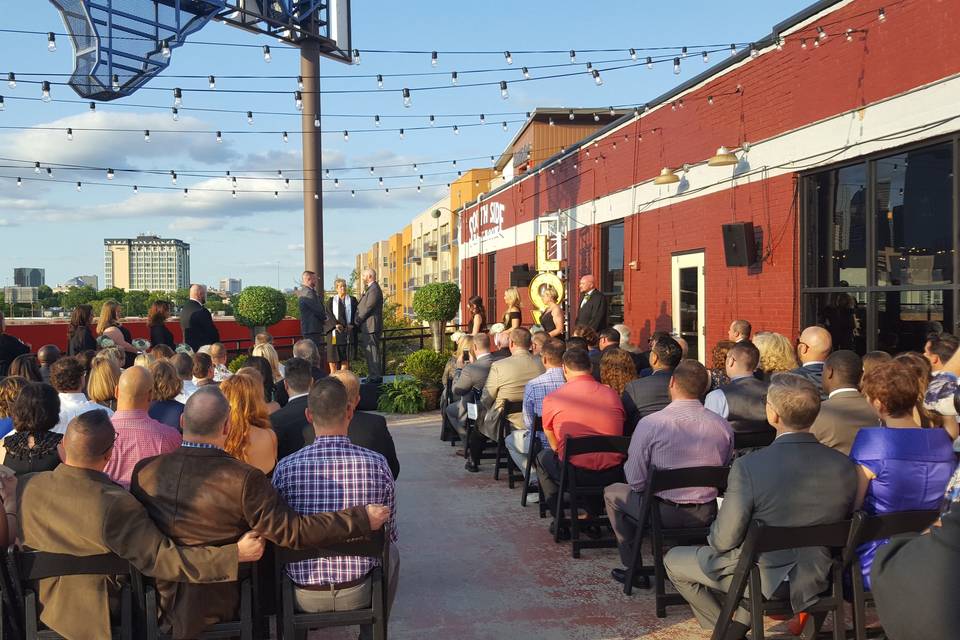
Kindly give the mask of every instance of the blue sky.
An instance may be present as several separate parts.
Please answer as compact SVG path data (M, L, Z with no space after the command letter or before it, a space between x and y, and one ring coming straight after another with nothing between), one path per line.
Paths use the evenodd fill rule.
M212 23L191 40L271 45L272 63L265 63L260 49L190 44L174 50L170 67L147 87L183 87L185 108L176 124L171 118L172 92L147 89L89 112L69 87L52 86L52 102L13 100L16 96L39 97L40 86L23 82L72 71L73 54L66 37L57 37L57 51L49 53L45 36L0 33L0 95L7 96L0 123L0 156L28 162L0 161L0 225L0 284L11 284L14 266L44 267L51 286L77 275L91 273L103 278L103 237L130 237L146 231L191 242L191 280L214 284L222 277L241 277L245 285L292 286L303 266L302 199L295 180L287 191L278 180L244 181L246 187L268 192L231 198L227 178L178 176L178 188L213 187L224 193L150 191L148 185L171 186L168 175L118 174L109 186L87 185L78 193L74 182L107 182L103 171L54 171L66 184L28 180L18 189L15 176L34 177L33 161L101 167L209 172L270 170L300 167L299 134L284 143L279 134L225 134L221 145L212 133L188 133L184 130L298 131L300 120L293 103L299 55L271 40ZM328 114L381 115L381 129L424 127L430 114L466 114L437 120L437 124L475 124L487 113L485 126L409 131L401 141L397 132L352 133L345 142L341 130L372 128L373 117L324 116L323 128L338 132L323 137L325 167L362 167L406 163L407 167L340 173L340 188L325 185L325 278L349 274L355 254L396 230L445 192L444 184L456 178L456 170L485 165L482 161L439 164L413 172L410 163L500 154L521 124L501 130L500 122L523 119L494 113L527 111L537 107L587 107L642 103L706 68L694 47L676 76L670 64L606 71L600 88L586 75L518 84L522 66L569 63L568 54L516 55L508 68L502 55L440 55L438 67L431 67L430 56L363 53L359 67L324 61L321 67L323 89L375 89L375 78L336 78L346 74L387 74L439 71L444 75L403 79L387 77L383 92L323 96L323 111ZM726 2L650 3L620 0L600 4L568 1L459 3L353 1L353 45L361 49L492 50L624 48L620 54L577 54L578 67L531 71L532 76L581 69L586 62L627 58L627 48L748 42L769 33L773 25L808 4L791 0ZM4 19L3 28L63 32L63 25L52 3L30 1ZM415 87L450 83L450 72L483 68L503 69L471 78L486 81L509 80L510 99L502 101L498 87L462 87L418 93ZM189 88L207 88L206 79L176 79L170 75L217 75L217 89L282 90L274 95L191 93ZM254 111L253 127L243 114L218 114L190 111L189 106ZM126 128L135 132L75 132L73 141L67 141L67 128ZM351 199L349 190L378 188L378 176L392 192L359 192ZM404 108L399 94L404 85L412 88L413 106ZM427 174L421 193L400 187L415 186L418 172ZM22 81L13 90L3 81L10 70ZM257 79L227 79L228 74L280 76ZM23 130L9 127L54 127L54 131ZM151 129L151 143L145 144L142 129ZM258 111L286 112L290 115L257 115ZM124 104L164 107L151 109Z

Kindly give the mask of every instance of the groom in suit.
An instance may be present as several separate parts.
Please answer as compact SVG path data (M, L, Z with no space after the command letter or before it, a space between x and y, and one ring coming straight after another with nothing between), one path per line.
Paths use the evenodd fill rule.
M756 519L775 527L799 527L833 523L849 518L857 489L857 474L855 464L842 453L820 444L809 430L818 413L820 405L819 391L812 382L795 374L784 373L774 376L767 393L766 420L777 430L776 440L767 447L735 460L730 471L724 499L707 539L707 547L674 547L665 555L664 562L669 579L692 607L694 614L704 629L713 629L721 613L721 594L729 589L749 524ZM815 601L828 584L831 561L828 551L820 546L763 553L759 561L763 597L789 597L795 612L803 611ZM750 613L741 606L737 611L726 639L743 638L749 628ZM823 622L817 615L813 625Z
M359 328L360 342L364 349L369 373L366 381L370 383L377 383L382 382L381 353L380 343L383 327L383 295L380 287L376 280L376 273L373 269L365 268L361 276L365 286L365 290L358 303L355 319L355 326Z
M591 274L586 274L579 279L579 289L581 293L581 299L576 321L576 325L582 325L591 327L598 333L608 327L608 299L595 287L595 277Z

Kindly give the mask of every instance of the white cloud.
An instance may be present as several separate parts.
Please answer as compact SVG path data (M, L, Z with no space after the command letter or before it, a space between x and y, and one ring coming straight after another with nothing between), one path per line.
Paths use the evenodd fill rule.
M16 222L12 221L5 218L0 218L0 227L9 227L16 226L19 224Z
M168 229L176 231L188 231L205 230L218 226L222 223L217 219L211 218L177 217L168 225Z
M300 251L304 250L305 246L303 243L297 243L295 244L288 244L287 246L287 250L290 251Z

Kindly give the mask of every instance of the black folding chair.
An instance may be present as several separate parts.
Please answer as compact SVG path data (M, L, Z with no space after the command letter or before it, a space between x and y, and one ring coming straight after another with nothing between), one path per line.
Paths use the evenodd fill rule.
M865 615L867 605L873 605L873 594L865 589L861 562L856 550L859 546L868 542L887 539L893 536L908 533L918 533L929 527L939 516L938 510L920 510L886 514L877 516L870 516L860 510L853 515L852 543L845 552L844 565L849 567L853 594L853 616L855 640L865 640L867 636Z
M763 615L793 615L790 598L766 600L762 595L760 573L757 563L761 554L775 551L813 547L828 547L833 555L830 571L830 585L814 604L804 611L809 614L833 613L833 640L844 640L845 636L841 554L848 545L852 524L850 520L827 524L802 527L778 527L766 526L762 521L754 520L749 527L733 577L725 598L720 615L710 640L722 640L726 635L734 614L744 597L749 582L749 607L751 614L752 640L764 640Z
M772 428L768 430L744 432L734 432L734 449L737 455L742 455L754 450L768 446L773 442L776 436L776 431Z
M526 507L529 492L534 488L530 480L532 476L533 467L537 456L542 449L542 445L539 435L543 431L542 426L542 416L534 416L533 437L530 443L527 461L525 468L523 477L524 483L521 496L521 506ZM539 494L539 498L538 505L540 518L544 518L547 511L547 506L543 495L542 488L538 483L535 487Z
M279 640L295 640L297 630L304 630L365 624L373 624L374 640L386 640L389 616L388 594L389 590L389 529L386 524L382 530L375 532L370 538L319 549L295 550L275 547L274 560L274 570L278 593L276 628ZM285 570L288 563L320 558L328 558L336 556L359 556L378 559L380 564L372 569L370 574L372 582L371 605L364 609L315 613L298 613L295 609L295 586Z
M221 622L210 626L196 638L204 640L234 638L238 637L242 640L249 640L267 636L259 606L259 571L257 563L243 563L239 569L237 587L240 591L240 607L238 619ZM159 628L159 597L154 579L135 572L134 577L134 592L142 594L144 610L146 640L168 640L173 636L161 632Z
M508 400L503 402L499 417L494 470L494 480L498 482L500 469L505 469L507 473L508 487L513 490L515 481L521 479L521 472L514 462L506 447L506 439L514 430L509 420L510 416L521 414L523 409L522 400L513 401Z
M440 437L441 441L449 441L451 446L455 446L460 439L460 435L453 426L446 412L446 408L458 400L452 395L452 379L448 379L442 391L440 406L441 412L441 432Z
M52 630L43 628L39 620L39 606L35 583L42 579L78 575L131 576L131 566L127 561L114 554L104 554L84 557L18 549L12 545L8 550L8 564L11 584L16 591L22 608L23 636L26 640L49 639L60 639L64 637ZM129 640L134 637L134 601L130 579L122 583L120 593L120 624L111 629L111 638Z
M592 540L581 540L580 534L582 526L609 526L609 521L602 509L600 515L581 521L578 516L581 502L592 497L602 498L604 486L579 486L577 482L577 467L570 462L573 456L592 453L612 453L621 454L625 461L631 438L619 436L597 435L573 438L567 436L565 440L565 457L562 465L554 515L554 541L560 542L561 530L567 523L564 508L564 496L568 494L570 514L569 521L572 546L572 557L579 559L581 548L608 548L617 546L614 537ZM618 468L621 476L617 481L623 481L621 464Z
M664 491L685 488L716 488L721 494L725 489L730 468L725 466L706 466L673 469L651 469L641 503L640 514L631 548L632 560L628 567L623 590L626 595L631 595L635 575L640 574L647 578L653 572L655 583L655 604L657 617L665 618L667 606L685 604L683 597L678 594L665 594L664 540L680 544L696 544L705 543L710 527L684 528L663 528L660 507L664 501L656 495ZM653 568L644 568L642 560L642 544L646 522L650 522L650 532Z

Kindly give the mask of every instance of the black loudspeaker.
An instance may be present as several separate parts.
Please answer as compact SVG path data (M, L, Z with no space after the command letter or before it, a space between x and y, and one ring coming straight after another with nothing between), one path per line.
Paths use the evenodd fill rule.
M535 274L530 269L529 264L524 264L520 265L515 265L510 274L510 287L528 287L530 282Z
M360 386L360 400L358 409L362 411L376 411L378 406L378 401L381 389L381 384L376 384L362 383Z
M749 222L739 222L722 225L722 231L726 266L731 267L753 265L757 260L757 244L753 224Z

